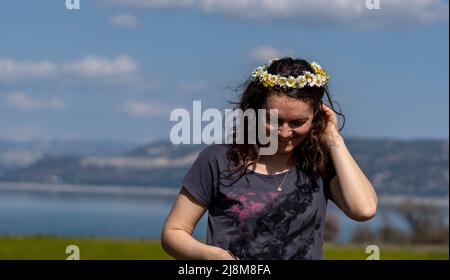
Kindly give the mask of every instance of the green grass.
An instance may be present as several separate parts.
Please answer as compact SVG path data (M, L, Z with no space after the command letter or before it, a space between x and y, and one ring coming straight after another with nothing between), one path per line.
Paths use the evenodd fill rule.
M419 245L415 244L403 245L381 244L374 243L378 246L380 260L449 260L449 244L433 245ZM324 244L324 255L326 259L335 260L365 260L371 254L366 252L366 247L370 244Z
M148 259L161 260L173 259L164 252L160 245L159 241L129 240L93 239L86 239L82 238L74 239L65 239L53 237L0 237L0 259L23 259L34 260L38 259L45 260L65 260L70 255L65 253L67 246L72 245L78 246L80 251L80 259L93 260L144 260Z
M85 239L81 238L73 239L67 239L52 237L0 237L0 259L33 260L64 260L69 256L65 252L67 245L77 245L80 250L80 259L91 260L170 260L172 258L164 252L160 245L159 241L151 240L122 240L100 239ZM380 258L385 260L392 259L406 260L407 259L449 259L449 250L448 244L431 246L427 245L407 245L403 246L389 245L378 245L380 252ZM369 256L365 252L366 244L325 244L325 258L331 260L348 260L352 259L359 260L364 260Z

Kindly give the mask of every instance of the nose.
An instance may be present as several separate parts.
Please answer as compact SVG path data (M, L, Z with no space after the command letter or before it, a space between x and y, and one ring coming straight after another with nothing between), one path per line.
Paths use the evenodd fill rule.
M285 123L281 125L278 129L278 133L279 137L284 138L288 138L292 136L292 131L288 124L285 121Z

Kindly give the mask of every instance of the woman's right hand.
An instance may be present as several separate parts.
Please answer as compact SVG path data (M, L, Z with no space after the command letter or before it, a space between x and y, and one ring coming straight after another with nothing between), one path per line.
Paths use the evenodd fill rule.
M232 254L231 252L219 247L213 247L213 252L210 260L238 260L238 258L233 255Z

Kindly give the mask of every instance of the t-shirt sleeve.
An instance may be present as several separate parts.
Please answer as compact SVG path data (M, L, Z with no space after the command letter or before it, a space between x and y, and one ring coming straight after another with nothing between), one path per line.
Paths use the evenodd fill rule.
M185 176L182 182L183 184L183 188L198 202L203 206L208 207L212 201L214 194L215 178L217 178L216 174L217 167L216 169L217 164L215 156L214 156L212 147L209 146L202 150Z
M331 198L331 188L330 184L332 179L336 176L336 173L332 160L330 159L327 164L326 169L326 175L323 180L323 184L325 197L327 200Z

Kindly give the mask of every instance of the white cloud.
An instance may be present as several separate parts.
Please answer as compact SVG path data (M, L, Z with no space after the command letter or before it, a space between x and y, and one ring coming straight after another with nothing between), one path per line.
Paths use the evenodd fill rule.
M170 112L173 108L169 105L156 103L149 103L132 99L128 99L125 103L120 109L120 111L127 113L132 116L141 118L146 117L150 117L169 116Z
M112 59L102 58L104 57L88 56L84 57L78 61L66 64L62 66L63 71L69 74L73 74L89 78L108 77L127 75L135 73L138 69L138 64L131 58L125 55L121 55Z
M108 58L89 55L68 63L58 64L50 61L32 62L28 61L24 62L0 58L0 81L13 81L35 79L46 79L69 75L74 76L88 78L98 78L115 79L128 77L137 72L139 68L138 62L126 55L119 55L113 58Z
M136 18L132 15L128 14L121 14L114 16L110 19L110 23L115 26L129 28L133 28L138 26L138 22Z
M106 0L107 1L129 6L132 6L142 8L146 8L167 7L185 7L192 6L196 4L197 0L116 0L110 1L112 0Z
M0 81L13 81L21 79L45 79L52 78L57 76L57 64L47 61L37 62L24 61L26 62L21 62L9 59L0 58Z
M8 94L6 97L6 103L10 106L24 111L39 110L47 110L45 109L54 110L62 110L66 107L63 101L57 98L52 98L47 100L35 98L28 96L22 92L18 91Z
M252 51L249 55L251 60L254 62L259 63L266 63L271 59L275 58L279 58L287 56L295 56L295 52L293 50L287 49L282 49L276 48L269 46L261 46Z
M177 84L177 89L184 92L196 92L208 90L209 86L206 82L202 81L192 81L188 82L181 82Z
M274 20L287 19L314 26L326 26L343 24L352 26L356 28L387 26L402 24L416 24L440 21L448 21L448 12L449 8L448 1L442 0L380 0L381 10L370 10L365 7L366 0L240 0L187 0L183 1L167 0L115 0L114 3L142 8L156 8L189 7L197 8L207 13L213 13L259 21L270 19Z

